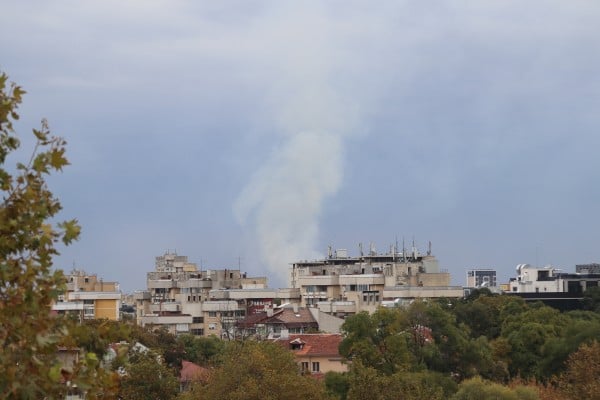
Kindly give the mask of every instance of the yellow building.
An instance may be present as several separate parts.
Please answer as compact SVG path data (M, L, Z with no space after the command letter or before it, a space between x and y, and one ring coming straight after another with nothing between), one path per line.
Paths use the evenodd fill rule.
M73 314L79 316L80 321L87 319L99 319L120 320L121 293L117 282L105 282L94 275L88 274L84 271L80 270L74 270L66 275L67 281L67 291L63 294L59 295L58 300L52 307L52 310L60 314Z

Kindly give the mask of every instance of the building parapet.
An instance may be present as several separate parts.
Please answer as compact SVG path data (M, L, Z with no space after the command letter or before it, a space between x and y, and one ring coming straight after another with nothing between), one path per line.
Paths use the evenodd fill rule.
M212 288L213 284L212 280L208 279L191 278L191 279L177 281L177 283L175 287L184 288L199 288L208 289Z
M148 279L147 285L148 289L163 288L173 288L177 287L177 283L175 280L169 279Z
M151 299L151 295L149 291L138 291L134 292L133 296L135 300L149 300Z
M380 274L362 274L358 275L339 275L339 285L351 285L368 284L383 285L385 281L384 275Z
M209 297L212 299L233 299L237 300L250 299L255 299L274 298L278 295L275 289L216 289L209 292Z
M317 308L321 311L325 313L352 313L356 312L356 303L353 301L321 301L317 303Z
M82 302L59 302L52 305L52 310L57 311L81 311L85 308Z
M463 286L431 286L427 287L425 286L421 287L417 286L408 286L404 287L385 287L383 291L383 299L408 298L425 298L448 297L463 297Z
M80 300L121 300L121 292L67 292L67 298L69 301Z
M146 315L139 317L143 325L152 325L185 324L191 324L194 318L190 315L151 315Z
M340 275L333 274L331 275L300 275L297 280L299 286L316 285L339 285L339 279Z
M211 300L209 301L205 301L202 305L202 311L233 311L239 308L237 301L217 300Z
M178 302L167 302L163 303L156 303L150 304L149 309L151 313L172 312L180 312L181 310L181 304Z

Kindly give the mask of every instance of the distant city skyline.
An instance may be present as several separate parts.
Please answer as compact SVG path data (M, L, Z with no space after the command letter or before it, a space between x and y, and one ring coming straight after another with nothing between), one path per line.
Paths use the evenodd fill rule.
M155 257L172 248L200 265L218 268L239 267L248 274L269 276L269 287L284 287L291 262L325 256L329 245L357 254L359 244L375 243L380 252L404 237L424 252L430 240L441 268L449 270L454 284L464 284L465 270L481 267L494 268L500 284L514 275L516 264L550 264L572 272L577 264L600 263L595 227L600 218L600 160L595 152L600 146L600 53L600 4L580 2L494 0L485 2L440 1L433 4L401 1L361 2L134 1L60 2L8 2L0 15L0 69L27 91L15 126L24 147L9 163L26 159L34 142L31 132L46 117L53 133L67 138L67 155L72 165L49 179L50 187L62 201L64 218L78 218L82 226L81 239L61 252L54 265L67 271L74 266L119 283L125 292L145 288L145 274L153 268Z

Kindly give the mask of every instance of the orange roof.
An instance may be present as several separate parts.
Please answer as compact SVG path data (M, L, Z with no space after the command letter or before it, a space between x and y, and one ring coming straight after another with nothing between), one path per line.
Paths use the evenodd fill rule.
M180 372L180 376L179 380L182 382L201 381L206 379L209 373L208 369L200 366L192 362L182 360L182 367Z
M298 356L317 356L340 357L339 350L339 346L342 340L342 336L339 334L293 334L285 339L281 338L277 341ZM293 350L293 344L302 346L297 350Z

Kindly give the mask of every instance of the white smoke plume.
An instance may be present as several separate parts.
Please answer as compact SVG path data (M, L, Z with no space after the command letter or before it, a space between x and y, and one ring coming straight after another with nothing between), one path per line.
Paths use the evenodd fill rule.
M258 246L261 258L277 283L288 284L289 263L319 256L319 222L326 200L334 195L339 190L343 177L343 163L344 141L351 133L356 112L336 89L333 83L337 77L334 72L343 64L340 48L335 45L335 33L318 17L322 11L318 6L303 16L285 9L276 19L279 23L275 33L279 38L274 53L277 53L278 73L269 92L275 111L272 117L279 127L281 145L270 154L242 191L234 206L235 214L240 222L250 228Z
M255 175L245 188L238 200L237 207L238 216L243 219L254 210L253 223L262 256L270 270L280 280L287 278L288 263L298 260L316 257L315 246L319 228L319 220L325 199L338 191L342 179L341 136L327 133L305 132L291 137L283 148L277 150Z

